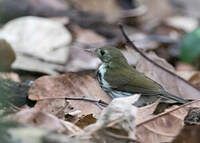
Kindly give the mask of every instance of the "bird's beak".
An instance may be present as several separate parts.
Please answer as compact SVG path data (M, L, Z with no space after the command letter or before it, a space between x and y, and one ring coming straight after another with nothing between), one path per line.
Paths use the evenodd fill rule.
M83 50L89 53L94 56L97 56L96 52L96 48L88 48L90 49L85 49Z

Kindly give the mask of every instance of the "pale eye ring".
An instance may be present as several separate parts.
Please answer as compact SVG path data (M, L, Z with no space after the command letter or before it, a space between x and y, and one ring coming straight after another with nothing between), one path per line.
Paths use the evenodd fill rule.
M100 52L102 56L106 53L104 52L106 51L102 50Z

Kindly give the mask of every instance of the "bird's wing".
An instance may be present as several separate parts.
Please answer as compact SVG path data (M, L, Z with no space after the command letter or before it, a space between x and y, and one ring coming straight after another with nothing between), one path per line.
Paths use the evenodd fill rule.
M160 94L163 89L160 85L151 79L147 77L142 73L136 71L134 68L130 67L131 68L124 68L119 70L114 68L111 73L108 69L106 80L110 85L112 89L116 89L120 91L130 92L131 93L135 93L150 94ZM114 70L118 70L119 71L113 71Z

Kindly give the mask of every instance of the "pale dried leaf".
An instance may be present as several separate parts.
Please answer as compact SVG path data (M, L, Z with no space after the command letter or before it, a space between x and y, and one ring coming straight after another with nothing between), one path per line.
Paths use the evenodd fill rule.
M115 98L102 112L100 117L96 123L85 128L85 131L87 135L91 135L98 139L100 138L105 142L109 141L116 142L123 142L128 140L129 139L135 139L135 121L137 109L138 108L132 105L132 104L136 102L138 99L140 95L134 95L134 96ZM118 139L113 137L112 135L115 135L119 137ZM120 136L122 136L125 138L120 138ZM111 136L108 134L112 134Z
M17 56L16 60L12 66L13 68L26 70L33 71L42 72L50 74L55 73L55 67L61 64L65 64L66 60L68 56L69 46L72 38L69 32L64 26L64 25L58 22L49 19L38 17L29 16L25 17L19 18L8 22L0 31L0 38L6 39L11 45L15 52ZM34 64L29 64L32 63Z

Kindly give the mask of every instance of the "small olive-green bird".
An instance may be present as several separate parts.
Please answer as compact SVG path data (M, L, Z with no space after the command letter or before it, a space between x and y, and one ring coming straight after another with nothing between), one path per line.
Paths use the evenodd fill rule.
M97 78L99 82L102 89L112 98L122 97L126 96L130 96L136 93L142 94L140 98L144 97L147 99L153 96L155 96L159 98L170 99L183 104L187 102L187 101L181 98L176 96L169 93L159 84L146 76L142 73L139 72L131 66L128 63L126 59L121 52L117 48L109 47L102 47L104 48L99 48L95 50L95 53L100 59L103 63L102 64L99 68L97 72ZM139 103L138 106L141 106L141 103Z

